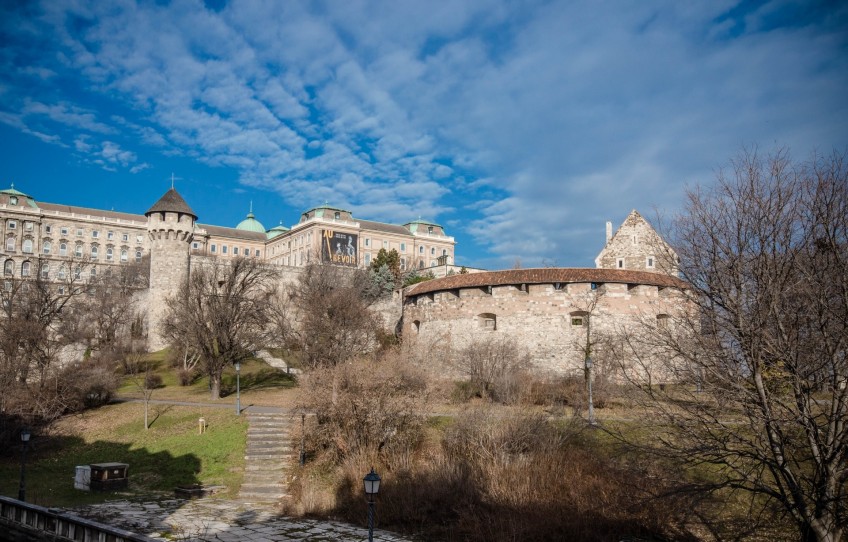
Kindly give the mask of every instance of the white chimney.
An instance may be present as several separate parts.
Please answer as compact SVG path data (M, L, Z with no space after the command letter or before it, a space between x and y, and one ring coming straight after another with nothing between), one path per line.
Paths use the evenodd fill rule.
M608 243L611 239L612 235L612 222L607 220L606 225L606 240Z

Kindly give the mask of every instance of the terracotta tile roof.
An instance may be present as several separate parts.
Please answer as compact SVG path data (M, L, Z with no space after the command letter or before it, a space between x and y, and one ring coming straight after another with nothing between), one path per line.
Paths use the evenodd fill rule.
M170 188L144 215L148 215L155 212L174 212L191 215L196 220L197 216L185 201L174 188Z
M256 232L245 230L241 230L234 228L202 224L197 223L196 227L206 230L207 234L211 236L224 237L236 239L265 242L267 238L266 234L262 232Z
M89 215L93 217L104 217L114 219L129 220L147 223L147 218L142 215L96 209L49 203L39 202L38 207L43 210L48 211L56 211L64 213L72 213L85 216Z
M452 275L419 283L406 289L404 293L408 296L459 288L506 285L511 284L583 283L608 283L639 284L669 287L685 288L687 283L675 277L658 273L610 269L582 268L539 268L535 269L521 269Z

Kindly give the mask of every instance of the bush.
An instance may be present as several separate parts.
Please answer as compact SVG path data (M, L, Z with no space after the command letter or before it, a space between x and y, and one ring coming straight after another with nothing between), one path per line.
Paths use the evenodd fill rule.
M199 373L195 370L191 369L178 369L177 372L177 376L180 386L188 386L192 385L197 378Z
M525 371L530 364L528 352L519 348L514 340L506 338L497 338L487 341L476 341L459 351L456 356L457 364L461 371L467 375L473 389L479 390L480 395L484 398L508 404L517 402L521 394L521 384L525 376Z
M144 383L144 388L150 390L156 389L162 387L163 383L163 379L159 374L153 373L148 372L145 376Z

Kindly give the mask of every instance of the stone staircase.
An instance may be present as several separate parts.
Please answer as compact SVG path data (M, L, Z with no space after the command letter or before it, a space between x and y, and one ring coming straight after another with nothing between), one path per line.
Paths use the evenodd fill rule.
M239 496L241 500L249 502L273 504L286 497L290 470L297 462L297 453L293 445L291 430L293 425L290 413L279 411L255 411L247 410L248 422L245 473Z

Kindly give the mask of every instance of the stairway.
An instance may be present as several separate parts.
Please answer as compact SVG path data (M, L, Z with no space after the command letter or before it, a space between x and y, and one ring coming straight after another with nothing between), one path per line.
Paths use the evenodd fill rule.
M293 446L291 431L291 413L268 409L264 411L251 409L247 411L248 421L247 443L245 459L245 473L239 496L242 501L272 504L287 496L288 473L291 467L295 465L296 455Z

